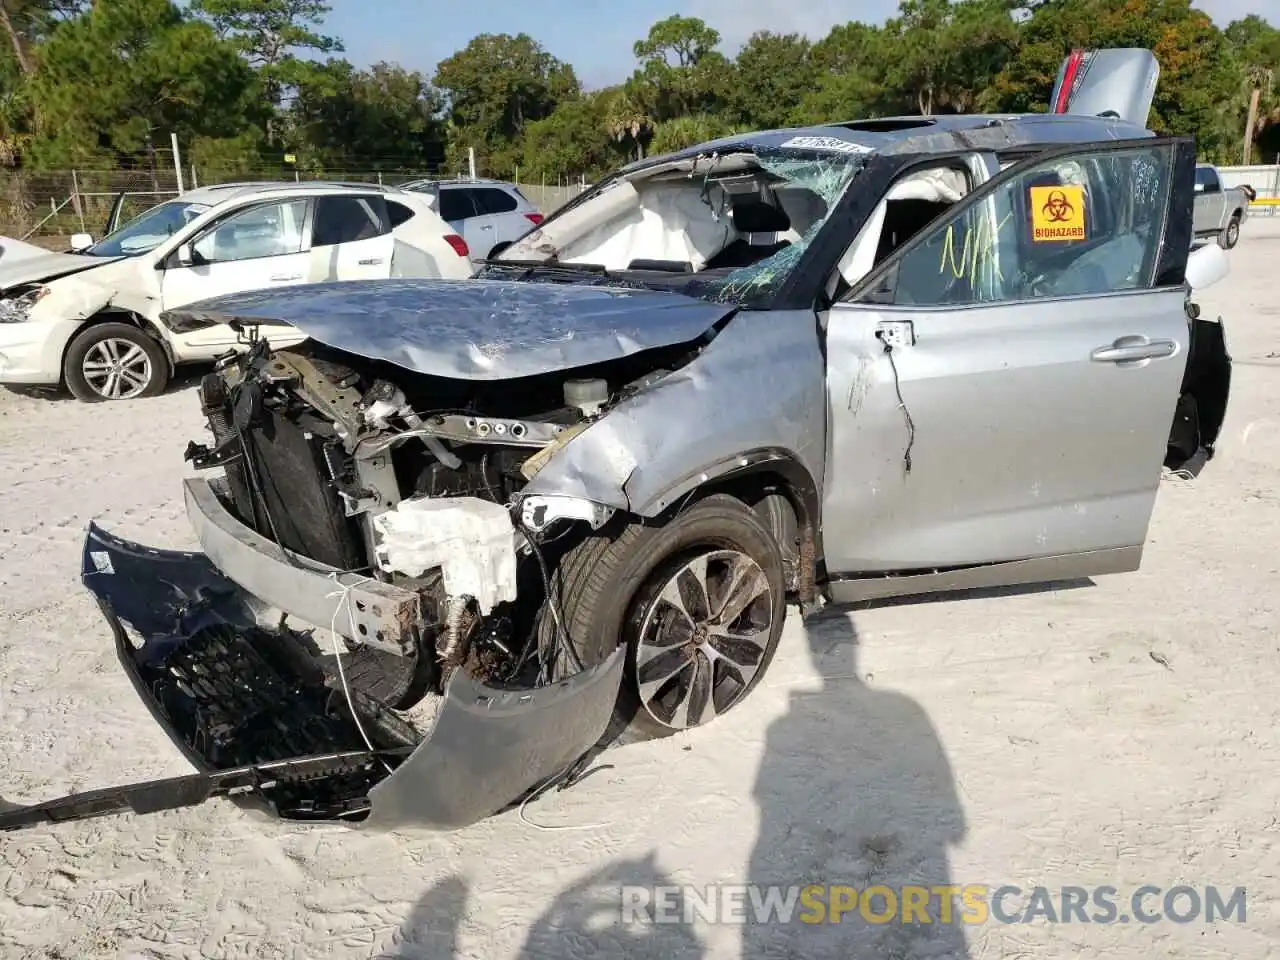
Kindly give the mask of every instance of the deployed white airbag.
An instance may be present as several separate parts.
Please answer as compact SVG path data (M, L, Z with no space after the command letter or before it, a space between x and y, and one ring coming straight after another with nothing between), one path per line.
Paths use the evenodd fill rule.
M605 223L560 249L560 260L567 263L582 262L598 263L609 269L622 270L638 259L692 263L695 272L737 235L730 224L721 191L716 187L712 200L703 199L701 183L662 183L644 186L639 192L639 206L629 210L622 216Z
M474 597L483 616L489 614L497 603L514 601L516 594L516 567L514 529L506 507L474 497L440 498L410 498L372 519L378 540L374 558L382 571L417 577L436 567L442 570L445 590L451 598Z

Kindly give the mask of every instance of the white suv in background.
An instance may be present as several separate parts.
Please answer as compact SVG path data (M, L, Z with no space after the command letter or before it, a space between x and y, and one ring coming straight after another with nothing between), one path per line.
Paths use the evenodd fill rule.
M433 207L447 223L463 237L470 249L472 260L479 261L495 256L543 221L543 215L512 183L482 179L419 180L401 185L401 189L422 192L432 199Z
M72 254L17 249L19 256L0 259L0 384L64 386L83 401L134 399L159 394L179 364L210 360L242 345L236 333L224 323L187 333L171 333L158 321L162 311L230 293L320 282L405 277L467 279L476 271L465 242L434 212L428 198L419 193L371 185L305 182L230 184L195 189L151 208L102 239ZM268 338L278 346L304 338L295 330L275 330Z

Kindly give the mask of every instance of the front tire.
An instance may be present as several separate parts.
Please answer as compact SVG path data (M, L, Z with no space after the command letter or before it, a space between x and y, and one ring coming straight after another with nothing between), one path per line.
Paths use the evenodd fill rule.
M1238 215L1233 215L1227 226L1223 231L1219 240L1221 247L1228 250L1234 248L1238 243L1240 227L1240 219Z
M734 497L716 493L698 501L661 526L630 522L611 536L592 535L563 557L552 577L552 595L560 623L585 667L603 662L621 642L627 645L626 675L609 735L611 739L628 728L641 738L665 736L711 722L744 700L764 675L776 650L786 615L784 562L778 543L754 511ZM539 639L545 648L554 646L559 628L547 601L538 618Z
M90 326L71 341L64 358L63 375L68 389L79 401L92 402L136 399L155 396L163 391L169 379L168 361L159 343L144 331L128 323L108 322Z

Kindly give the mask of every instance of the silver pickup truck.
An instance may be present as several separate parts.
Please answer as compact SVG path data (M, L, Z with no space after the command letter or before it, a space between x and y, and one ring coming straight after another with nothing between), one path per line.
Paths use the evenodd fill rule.
M1240 225L1247 216L1249 205L1256 194L1249 185L1224 189L1218 170L1210 165L1198 165L1196 170L1193 228L1196 238L1216 237L1223 249L1232 249L1238 241Z

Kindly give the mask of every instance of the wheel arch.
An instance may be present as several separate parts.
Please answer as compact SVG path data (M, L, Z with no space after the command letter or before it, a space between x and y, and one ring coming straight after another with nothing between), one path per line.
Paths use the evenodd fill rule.
M63 345L59 366L65 369L66 356L72 345L83 333L93 327L108 323L123 323L136 327L158 343L167 361L170 376L175 372L176 363L172 348L158 325L132 310L108 305L96 311L84 319L81 324Z
M817 602L819 586L825 580L821 528L821 500L817 484L807 468L788 450L761 447L705 466L682 481L674 484L644 504L635 505L630 512L642 517L658 519L677 513L691 501L716 493L729 493L751 506L772 529L787 561L789 585L804 608ZM787 543L789 529L794 529L794 543Z

